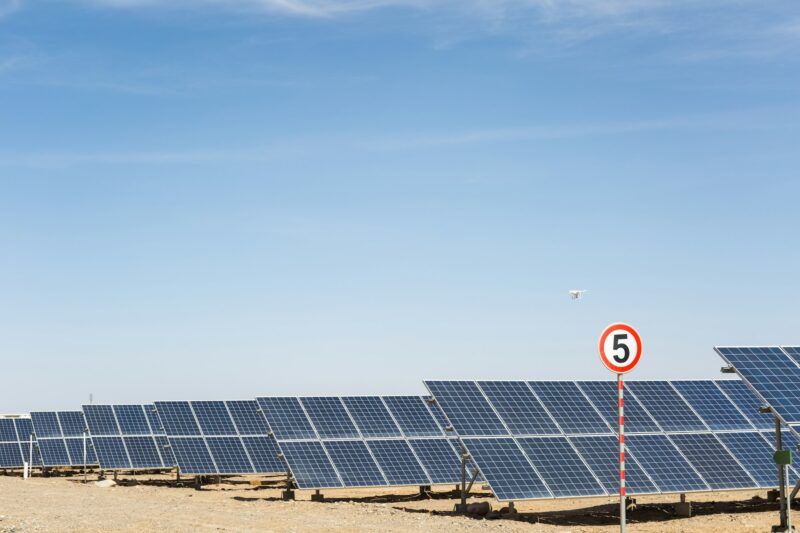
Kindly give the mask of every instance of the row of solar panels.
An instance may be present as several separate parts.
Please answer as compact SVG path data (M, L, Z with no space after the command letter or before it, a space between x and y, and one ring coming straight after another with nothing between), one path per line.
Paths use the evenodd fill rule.
M436 382L426 382L437 403L418 397L348 397L260 398L256 401L160 402L148 406L87 405L82 412L31 413L33 427L44 466L79 465L98 462L102 468L126 470L180 467L182 472L193 474L246 474L290 472L299 488L317 488L456 483L461 479L457 434L500 499L603 495L616 491L616 388L613 382ZM760 401L739 381L630 382L626 408L626 423L631 454L629 461L629 491L633 494L775 486L768 433L762 432L774 425L770 416L759 413Z
M498 499L511 500L610 495L618 491L617 390L613 382L427 381L426 385L481 471ZM775 426L770 416L759 411L761 403L741 381L655 381L627 382L625 403L626 443L629 453L626 463L626 484L630 494L665 493L773 487L777 484L776 468L772 458L774 450L767 429ZM785 431L787 444L794 448L798 441Z

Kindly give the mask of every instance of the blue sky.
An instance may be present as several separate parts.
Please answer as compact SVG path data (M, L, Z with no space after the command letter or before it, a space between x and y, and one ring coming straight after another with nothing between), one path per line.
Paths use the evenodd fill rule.
M610 377L597 359L596 341L604 325L621 319L639 327L646 348L642 363L630 378L717 377L721 362L710 348L715 344L798 343L800 144L800 4L793 1L447 0L204 0L0 0L0 334L6 376L3 411L78 407L92 392L99 403L290 394L423 393L422 378L505 378L566 379ZM590 289L579 303L568 299L571 288Z

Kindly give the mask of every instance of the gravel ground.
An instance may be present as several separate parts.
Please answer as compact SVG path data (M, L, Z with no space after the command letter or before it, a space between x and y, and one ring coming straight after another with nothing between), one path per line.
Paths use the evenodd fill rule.
M155 476L138 478L140 482L104 488L75 477L34 478L26 480L10 476L0 476L0 532L137 532L160 531L191 532L206 531L267 532L430 532L434 531L463 532L481 531L563 533L606 533L620 530L612 514L618 509L613 499L602 498L519 503L517 519L490 520L451 515L455 499L443 492L453 487L437 487L433 497L420 499L414 489L379 490L375 489L327 491L325 503L310 502L310 492L297 491L297 501L281 502L279 489L254 487L244 480L227 480L220 485L210 485L201 490L166 485ZM765 492L690 494L697 515L687 519L673 517L671 505L678 496L639 497L639 508L629 514L629 532L719 533L724 532L765 532L777 521L777 506L764 502ZM486 493L469 501L490 503L496 511L503 507Z

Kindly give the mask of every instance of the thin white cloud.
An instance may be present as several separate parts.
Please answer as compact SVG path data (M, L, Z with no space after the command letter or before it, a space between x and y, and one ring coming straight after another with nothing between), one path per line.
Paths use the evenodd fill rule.
M307 158L311 155L330 152L340 153L349 152L361 153L400 152L462 146L473 146L510 143L528 143L623 136L670 131L698 132L796 128L799 109L791 107L758 109L724 113L690 115L634 121L496 128L482 128L434 133L428 132L414 132L392 135L360 135L327 137L276 142L250 147L166 150L102 151L94 152L44 152L21 154L0 153L0 166L9 167L57 168L89 165L143 165L268 162L280 159Z
M21 0L0 0L0 19L1 19L17 11L21 6Z

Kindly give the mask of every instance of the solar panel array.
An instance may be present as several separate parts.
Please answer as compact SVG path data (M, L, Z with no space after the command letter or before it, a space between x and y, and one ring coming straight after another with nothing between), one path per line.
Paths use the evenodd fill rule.
M766 404L773 408L776 414L788 424L800 424L800 348L794 347L764 346L766 347L714 347L718 354L729 364Z
M298 488L309 489L379 486L404 486L458 483L460 479L460 459L457 440L448 436L443 425L446 421L445 416L421 396L366 397L258 397L258 404L277 442L282 456Z
M269 436L269 429L259 412L258 405L254 400L233 401L187 401L155 402L155 409L167 439L177 465L182 473L201 475L227 475L281 473L286 470L279 458L279 453L273 438Z
M52 412L31 412L32 427L41 456L42 467L97 465L97 459L88 436L86 424L83 413L79 411L64 411Z
M425 381L427 387L481 470L498 499L502 501L549 498L614 495L618 493L617 391L615 382L565 381ZM773 446L758 411L758 400L740 382L698 380L694 381L632 381L626 383L625 409L626 419L626 484L628 494L665 493L774 487L777 483L777 470L772 460Z
M137 470L170 469L176 465L155 413L155 407L151 405L92 405L83 405L83 411L100 467L105 470Z
M0 419L0 468L22 468L25 462L29 462L33 466L40 466L41 462L37 448L31 449L31 436L33 432L30 418L5 417Z

